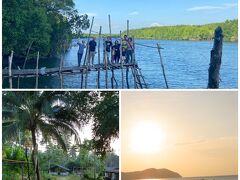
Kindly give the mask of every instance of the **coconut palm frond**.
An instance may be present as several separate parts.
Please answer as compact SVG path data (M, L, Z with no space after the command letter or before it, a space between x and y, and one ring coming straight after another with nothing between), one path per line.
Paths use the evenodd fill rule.
M3 122L2 125L2 141L4 142L9 140L12 139L12 138L17 136L19 128L18 127L16 122L14 121L9 121L7 122Z

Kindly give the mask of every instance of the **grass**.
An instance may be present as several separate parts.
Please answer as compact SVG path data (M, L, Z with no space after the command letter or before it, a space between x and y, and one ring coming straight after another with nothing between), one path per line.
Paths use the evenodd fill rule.
M75 175L63 176L57 176L47 175L42 179L46 179L47 180L47 178L50 178L52 180L80 180L80 177Z

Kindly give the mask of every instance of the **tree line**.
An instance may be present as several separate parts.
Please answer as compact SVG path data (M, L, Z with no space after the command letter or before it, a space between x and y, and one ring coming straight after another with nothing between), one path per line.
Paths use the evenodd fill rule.
M224 34L224 40L227 41L234 42L238 41L238 20L236 19L234 20L228 20L222 23L215 23L203 25L183 25L171 26L151 27L147 28L137 29L130 30L130 35L136 37L134 38L147 39L152 39L173 40L212 40L214 36L214 32L217 27L220 26L222 27Z
M72 38L73 33L77 34L81 34L82 30L86 30L89 26L89 20L87 15L80 15L78 11L74 8L74 4L73 0L66 0L62 1L56 0L39 0L41 1L33 0L3 0L2 5L2 17L3 37L2 41L3 45L3 55L8 55L13 49L15 56L20 57L25 57L28 51L30 55L35 55L38 50L42 56L47 56L56 54L61 52L66 49L68 45Z

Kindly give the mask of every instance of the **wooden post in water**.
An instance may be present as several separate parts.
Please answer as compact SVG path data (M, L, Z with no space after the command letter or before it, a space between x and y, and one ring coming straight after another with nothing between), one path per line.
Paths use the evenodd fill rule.
M65 55L62 55L61 58L59 71L60 81L60 88L63 89L63 79L62 70L64 58L62 57Z
M92 32L92 27L93 27L94 17L92 18L91 28L90 28L89 37L88 38L87 52L85 57L85 60L86 60L86 57L87 57L88 60L88 63L87 63L87 71L86 71L86 77L85 77L85 89L87 89L87 84L88 84L88 74L89 72L88 72L88 67L89 67L90 63L91 60L90 60L90 57L87 57L87 53L89 53L89 41L90 41L90 37ZM88 56L91 54L88 54Z
M103 52L104 56L103 59L104 57L103 61L104 59L105 69L106 69L105 72L105 88L108 89L108 64L106 56L106 44L104 41L104 44L103 49L104 47Z
M11 51L11 54L8 59L9 59L9 88L12 89L12 65L13 55L13 51Z
M89 49L89 44L90 38L92 31L92 29L94 21L94 17L93 16L92 20L89 32L87 43L86 45L87 45L85 54L84 61L83 65L86 65L86 61L88 57ZM83 74L85 72L82 72L81 75L81 90L83 87L83 79L84 81ZM87 71L86 73L88 73ZM86 87L86 84L85 85Z
M111 82L111 88L114 89L114 71L112 66L111 68L111 75L112 73ZM111 19L110 15L108 15L109 19L109 28L110 38L112 38L111 25ZM109 59L107 60L112 61L112 56L110 53ZM111 50L109 51L111 52Z
M98 65L99 65L98 69L97 84L97 89L100 89L100 43L101 35L102 27L100 26L99 34L98 47Z
M18 90L20 86L20 75L18 75L17 88ZM18 70L20 70L20 67L18 65Z
M208 88L209 89L217 89L219 88L220 78L220 71L222 60L223 39L224 38L223 31L221 27L217 27L215 31L214 43L213 48L211 51L211 55L209 71Z
M161 49L162 49L158 43L157 46L160 58L160 61L162 69L165 82L167 90L169 88L166 76L164 66L162 57L161 53Z
M129 67L127 65L126 70L126 80L127 88L129 89L130 88L129 83L129 78L128 80L129 74Z
M36 68L36 81L35 88L37 89L38 88L38 84L39 72L39 50L37 54Z
M122 81L122 89L124 89L124 77L123 64L122 51L122 33L120 30L120 59L121 67Z
M132 61L133 67L132 68L132 72L134 79L134 83L135 89L137 89L139 84L141 89L142 87L141 82L139 76L136 75L138 75L137 72L135 64L135 51L134 53L135 49L134 46L135 48L135 42L134 41L135 41L133 37L133 45L132 57Z

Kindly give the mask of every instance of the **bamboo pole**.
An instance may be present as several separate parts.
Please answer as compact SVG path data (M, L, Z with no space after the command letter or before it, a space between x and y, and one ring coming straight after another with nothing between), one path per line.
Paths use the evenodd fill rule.
M111 70L111 75L112 73L111 82L111 88L114 89L114 70L112 65ZM112 16L108 15L109 22L109 26L110 40L112 38L111 23L111 17ZM112 54L110 49L110 58L109 56L110 60L111 62L112 60Z
M92 29L94 21L94 17L93 16L90 28L87 42L87 46L85 55L84 60L84 65L86 65L86 61L88 56L89 50L89 44L90 38L92 31ZM81 90L83 87L83 80L84 80L83 76L84 70L81 75ZM86 73L88 73L87 70Z
M122 33L120 30L120 59L121 67L122 81L122 89L124 89L124 75L123 66L122 53Z
M35 88L37 89L38 88L38 84L39 72L39 52L38 50L37 56L36 69L36 81Z
M130 88L129 83L128 74L129 76L129 67L126 67L126 80L127 88L129 89Z
M91 59L90 61L90 57L88 57L87 69L85 79L85 89L87 89L88 81L88 70L90 63ZM92 30L93 23L94 19L94 17L93 17L90 31L88 39L88 51L87 49L88 53L89 53L89 42ZM87 55L89 56L90 54Z
M111 25L111 17L112 16L108 15L109 23L109 28L110 38L112 38Z
M104 62L106 71L105 72L105 86L107 90L108 88L108 63L106 57L106 44L104 41L104 51L103 49L104 55Z
M62 73L63 61L63 56L62 54L61 58L59 71L60 79L60 88L63 89L63 77Z
M115 67L111 66L110 67L112 76L111 74L112 78L111 76L111 88L114 89L114 78L115 80L114 73L114 69L113 68Z
M12 89L12 67L13 53L15 52L11 51L11 55L9 57L9 88Z
M127 20L127 35L129 38L129 20Z
M219 88L220 78L220 71L222 60L223 39L224 38L223 31L221 27L217 27L215 31L214 44L213 48L211 51L210 67L209 68L208 89L217 89Z
M139 87L138 86L139 84L142 89L142 87L141 82L139 78L139 76L137 76L137 72L135 64L135 60L134 49L135 51L134 46L135 48L134 37L133 39L133 43L132 58L131 56L132 60L131 58L133 66L132 69L132 71L134 79L134 83L135 89Z
M34 41L32 41L29 46L28 49L25 59L23 66L23 69L25 69L26 64L30 50L32 45Z
M161 48L159 44L157 44L157 46L160 58L161 65L162 69L165 82L167 90L169 88L166 76L164 66L162 57L161 52Z
M100 65L100 43L101 35L102 27L100 26L99 34L98 49L98 65ZM98 69L97 85L97 89L100 89L100 66Z
M19 90L20 86L20 75L18 75L17 87ZM20 70L20 67L18 65L18 70Z

